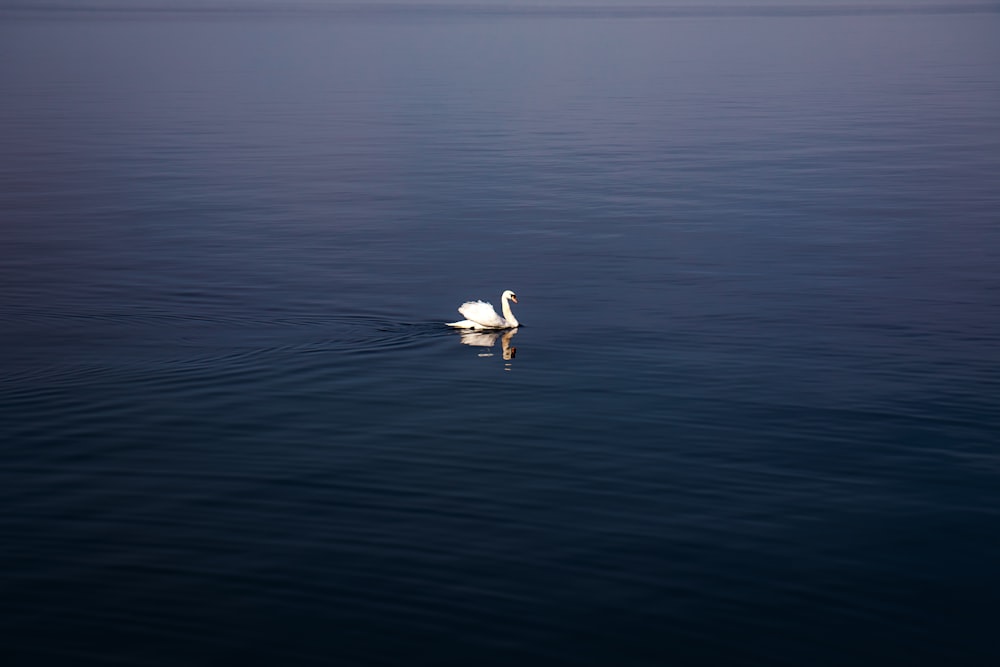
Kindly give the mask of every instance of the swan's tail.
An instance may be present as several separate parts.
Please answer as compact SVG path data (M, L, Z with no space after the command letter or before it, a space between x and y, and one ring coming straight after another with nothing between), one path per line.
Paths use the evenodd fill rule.
M482 329L483 327L479 323L469 320L464 320L450 323L446 323L447 326L456 328L465 329Z

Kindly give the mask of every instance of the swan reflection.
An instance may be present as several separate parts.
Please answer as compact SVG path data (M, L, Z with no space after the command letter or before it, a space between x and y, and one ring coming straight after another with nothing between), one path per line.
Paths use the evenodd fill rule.
M512 361L516 355L517 348L510 345L511 340L518 331L517 327L504 331L462 331L461 336L461 343L465 345L487 348L493 348L499 338L501 344L502 354L504 361ZM483 357L493 356L493 352L484 350L478 356ZM506 369L510 370L510 364L506 364Z

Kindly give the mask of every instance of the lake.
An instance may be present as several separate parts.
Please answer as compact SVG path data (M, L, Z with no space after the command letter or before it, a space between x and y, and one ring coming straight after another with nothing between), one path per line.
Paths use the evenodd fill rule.
M465 5L311 6L284 11L115 11L0 9L0 593L0 657L6 665L509 665L996 665L1000 568L1000 9L991 4L819 11L816 5L713 7L584 5L507 8ZM503 289L517 291L518 330L466 336L445 326L469 298L498 302Z

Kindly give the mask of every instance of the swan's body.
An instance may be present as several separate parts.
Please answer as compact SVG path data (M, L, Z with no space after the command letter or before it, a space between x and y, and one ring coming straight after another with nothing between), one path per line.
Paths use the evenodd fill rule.
M472 301L464 303L458 308L458 312L464 316L465 320L449 323L448 326L463 329L503 329L516 328L520 324L511 311L510 302L517 303L517 298L513 291L507 289L501 296L503 315L498 314L491 304L483 301Z

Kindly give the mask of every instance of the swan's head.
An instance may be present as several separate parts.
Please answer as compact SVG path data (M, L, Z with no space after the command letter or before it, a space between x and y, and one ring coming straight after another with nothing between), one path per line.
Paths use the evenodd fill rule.
M502 295L502 299L506 300L508 299L514 303L518 303L516 295L513 291L509 290L505 290Z

